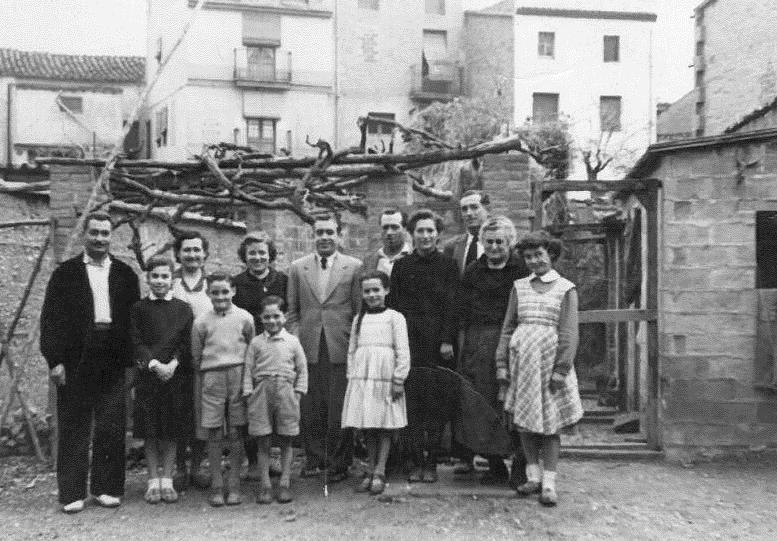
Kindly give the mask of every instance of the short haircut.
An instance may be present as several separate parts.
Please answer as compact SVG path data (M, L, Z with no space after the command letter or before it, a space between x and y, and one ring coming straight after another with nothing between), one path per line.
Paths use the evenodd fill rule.
M155 267L165 266L169 267L171 274L175 271L175 267L174 263L172 259L166 256L162 255L154 255L149 258L146 263L145 268L146 272L151 272Z
M488 206L490 203L490 199L487 193L483 191L479 190L466 190L461 196L460 200L466 197L473 196L479 196L480 203L484 206Z
M378 224L382 226L382 216L389 215L400 214L401 218L401 226L406 228L408 218L407 213L397 208L391 207L383 209L381 213L378 218Z
M314 217L314 221L312 225L315 230L315 224L316 222L333 220L336 224L336 230L338 234L341 233L342 225L339 217L336 213L324 212L325 213L318 214Z
M525 250L532 249L545 248L551 258L554 263L560 256L563 250L563 244L561 240L553 237L545 231L535 231L524 236L519 242L516 247L521 256Z
M364 273L360 278L360 283L364 282L371 279L379 279L384 289L389 289L390 282L390 278L384 271L375 270Z
M103 211L94 211L89 213L88 213L83 223L82 230L85 232L88 228L90 220L101 221L106 221L110 223L113 229L113 222L110 216L107 212Z
M209 253L209 244L208 239L203 236L199 231L188 230L181 232L177 235L175 237L173 249L176 262L180 263L179 253L185 240L200 239L201 241L203 251L207 254Z
M423 208L416 211L409 217L406 228L411 235L414 231L418 221L426 219L430 219L434 221L438 234L442 232L444 228L443 218L430 209L426 208Z
M246 263L246 253L248 245L254 243L266 243L268 251L269 262L275 261L277 254L277 249L271 237L264 231L259 230L259 231L248 232L239 245L237 252L239 259L244 263Z
M514 224L510 219L502 215L499 215L487 218L480 228L479 233L479 237L482 241L485 232L490 231L498 231L502 232L506 239L509 247L511 247L516 243L517 233Z
M213 272L206 277L207 285L209 289L212 283L220 281L224 281L228 282L231 287L234 287L234 281L231 275L227 273L223 272Z
M275 295L269 295L260 300L259 314L261 315L268 306L277 306L281 311L285 313L286 311L285 303L284 299L279 296Z

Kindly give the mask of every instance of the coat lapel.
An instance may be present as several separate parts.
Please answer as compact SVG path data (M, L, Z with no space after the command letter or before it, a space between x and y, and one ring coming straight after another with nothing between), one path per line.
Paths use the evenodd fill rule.
M302 262L303 274L313 295L321 302L324 300L320 298L320 289L318 285L318 274L314 255L310 255Z
M460 276L463 275L464 269L464 261L465 251L467 239L467 235L465 232L456 243L454 253L454 258L458 268Z

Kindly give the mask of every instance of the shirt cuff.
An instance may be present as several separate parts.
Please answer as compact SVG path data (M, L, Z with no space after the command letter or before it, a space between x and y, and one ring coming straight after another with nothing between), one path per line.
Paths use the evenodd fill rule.
M509 376L506 368L497 368L496 373L496 379L499 380L509 380Z

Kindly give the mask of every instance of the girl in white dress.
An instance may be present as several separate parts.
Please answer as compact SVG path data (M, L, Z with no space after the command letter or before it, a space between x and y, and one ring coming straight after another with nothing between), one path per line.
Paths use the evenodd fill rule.
M404 391L404 382L410 369L410 355L405 317L397 311L385 307L385 298L388 293L389 277L381 271L374 271L363 276L361 280L363 301L361 311L354 321L351 333L347 358L347 370L348 384L345 396L342 417L342 426L363 429L368 452L368 470L356 491L381 494L385 487L385 469L391 442L392 431L406 426L407 418Z

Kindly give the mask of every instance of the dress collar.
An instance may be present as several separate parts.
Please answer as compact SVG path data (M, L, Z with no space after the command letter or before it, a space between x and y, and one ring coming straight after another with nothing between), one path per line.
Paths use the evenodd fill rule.
M203 269L200 269L200 278L197 282L193 288L190 288L184 278L184 274L182 268L180 271L180 280L182 288L188 293L193 293L202 291L204 289L206 280L205 281L206 274Z
M284 340L284 341L288 338L289 334L285 329L281 329L281 331L275 335L271 335L268 331L264 330L262 334L263 334L266 340L270 341L271 340Z
M163 300L165 301L169 301L173 299L173 295L172 290L169 290L165 296L164 297L160 297L156 296L153 292L149 292L149 299L152 301L159 301Z
M532 281L535 279L539 279L542 283L551 283L560 278L560 274L554 269L552 269L539 277L536 273L532 273L529 277L529 280Z

